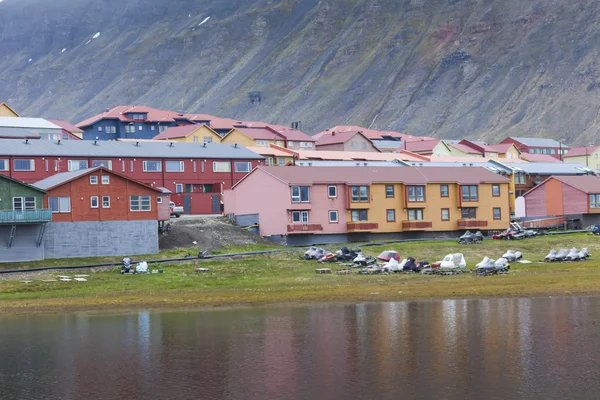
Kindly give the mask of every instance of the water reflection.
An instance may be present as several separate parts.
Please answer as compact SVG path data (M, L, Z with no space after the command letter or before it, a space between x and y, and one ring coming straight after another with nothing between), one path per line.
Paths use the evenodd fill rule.
M591 398L600 388L596 375L600 372L600 298L573 298L457 300L270 308L201 312L155 313L145 312L129 315L97 315L79 314L58 316L6 317L0 319L0 398L15 399L162 399L166 398L191 399L419 399Z

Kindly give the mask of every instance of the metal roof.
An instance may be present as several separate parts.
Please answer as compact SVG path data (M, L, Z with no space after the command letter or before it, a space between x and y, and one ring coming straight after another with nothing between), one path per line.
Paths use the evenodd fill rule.
M7 117L0 117L0 127L30 128L35 129L52 129L60 131L63 129L57 125L50 122L44 119L39 118Z
M502 163L516 171L522 171L528 174L545 175L578 175L595 174L594 170L577 163L551 162L521 163L516 164L512 163L504 162Z
M37 182L33 183L32 186L43 190L47 190L54 187L71 180L84 175L90 172L100 168L91 168L61 173L56 174Z
M400 162L392 161L371 161L349 160L296 160L296 166L309 167L354 167L358 166L375 167L373 166L382 167L395 167L404 166Z
M0 139L0 156L37 156L41 157L48 156L125 158L169 158L180 159L185 158L232 159L263 159L263 157L239 145L210 143L206 144L198 143L156 142L133 141L129 142L111 141L63 140L58 145L56 141L46 140L30 140L10 139Z
M553 139L548 138L522 137L509 137L512 139L527 146L536 147L544 147L559 148L561 147L567 149L570 147L557 141Z
M28 129L17 127L4 127L0 126L0 138L33 138L35 139L40 138L40 134L37 133Z
M380 149L391 149L389 148L396 149L400 148L403 146L403 142L394 140L385 140L373 139L372 142L374 146Z

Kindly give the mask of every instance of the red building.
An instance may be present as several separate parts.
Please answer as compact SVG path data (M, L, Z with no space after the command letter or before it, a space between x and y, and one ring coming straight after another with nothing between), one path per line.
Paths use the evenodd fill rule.
M0 141L0 174L28 183L33 183L57 174L102 166L123 176L154 187L163 187L172 192L171 200L179 206L183 206L186 213L197 214L217 214L221 212L223 191L230 188L254 168L264 162L263 157L241 146L233 144L153 142L83 141L15 140L5 139Z
M169 200L164 201L163 190L140 183L102 167L93 168L56 174L32 185L46 191L43 202L43 208L52 210L52 222L110 221L157 220L169 213Z
M557 159L562 160L562 156L568 152L569 147L554 139L542 138L514 137L508 137L502 141L501 144L513 143L521 153L538 154L544 154L549 155Z

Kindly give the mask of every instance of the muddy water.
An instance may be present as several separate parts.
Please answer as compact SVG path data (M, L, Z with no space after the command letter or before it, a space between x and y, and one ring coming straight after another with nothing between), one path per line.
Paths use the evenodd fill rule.
M568 298L463 300L308 306L189 312L142 312L124 315L105 315L75 314L54 316L0 317L0 399L411 399L581 399L598 398L600 391L600 298Z

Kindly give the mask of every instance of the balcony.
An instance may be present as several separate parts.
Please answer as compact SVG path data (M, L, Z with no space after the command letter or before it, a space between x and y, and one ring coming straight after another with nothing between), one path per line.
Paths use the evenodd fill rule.
M458 227L459 229L468 228L484 228L488 226L488 221L484 220L458 220Z
M432 222L424 221L414 221L410 220L412 221L402 221L402 229L405 230L415 230L432 228Z
M51 210L32 210L30 211L0 211L0 224L13 224L36 223L43 223L52 221L52 214Z
M349 223L348 222L347 227L348 232L364 231L368 231L377 230L378 228L378 223Z
M321 231L323 230L323 226L320 224L290 224L292 225L287 225L287 232L291 234L306 233Z

